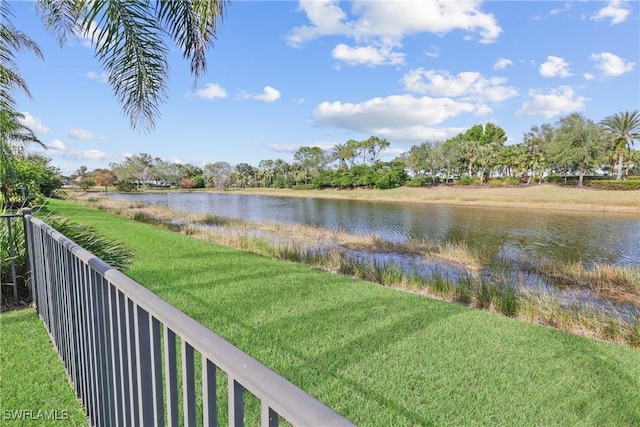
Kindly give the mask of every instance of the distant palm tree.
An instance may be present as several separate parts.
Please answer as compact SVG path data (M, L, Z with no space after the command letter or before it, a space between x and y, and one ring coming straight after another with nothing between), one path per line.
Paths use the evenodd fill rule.
M632 112L617 113L607 117L600 122L610 136L614 145L614 148L618 156L617 169L617 180L622 180L622 171L624 156L631 147L636 139L640 139L640 111L636 110Z
M332 158L339 161L339 169L343 169L346 168L346 160L352 156L353 149L346 144L336 144L332 149L331 154Z

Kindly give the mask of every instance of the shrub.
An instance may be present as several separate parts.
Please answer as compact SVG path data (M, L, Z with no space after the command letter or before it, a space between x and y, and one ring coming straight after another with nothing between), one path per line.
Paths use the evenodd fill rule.
M520 178L516 177L507 177L504 182L505 182L505 185L510 186L518 186L522 183L521 182Z
M606 181L586 181L584 185L594 188L606 190L640 190L640 180L624 180L620 181L614 180L610 180Z
M463 176L458 179L457 184L462 185L468 186L469 185L479 185L480 181L478 177L473 177Z
M488 182L488 183L490 187L495 188L504 187L506 183L503 180L499 179L493 179Z
M135 191L137 188L137 184L131 181L122 180L124 181L120 181L117 183L117 187L118 191L125 192L131 192Z
M403 164L398 162L391 162L386 164L375 173L374 180L374 186L379 189L387 189L399 187L406 183L408 176Z
M405 184L406 186L413 187L424 187L433 185L439 182L439 180L437 177L415 176Z

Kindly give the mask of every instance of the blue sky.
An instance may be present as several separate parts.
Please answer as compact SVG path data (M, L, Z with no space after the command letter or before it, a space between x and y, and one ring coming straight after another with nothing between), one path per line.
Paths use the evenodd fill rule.
M14 25L30 35L43 49L45 61L24 53L18 57L19 68L29 85L34 99L18 97L20 111L48 148L44 153L67 175L85 164L90 170L123 161L126 155L144 152L167 160L198 165L220 161L257 165L261 160L280 158L290 162L299 146L318 146L327 149L351 139L361 140L375 134L392 142L385 161L424 141L449 139L474 124L495 123L506 130L509 144L521 143L522 135L534 124L553 123L564 115L577 111L596 121L617 112L640 108L640 31L638 1L434 1L306 1L236 1L229 5L213 50L208 55L208 71L194 84L188 64L174 48L170 60L169 101L160 106L161 117L154 131L145 134L131 129L85 39L70 40L62 47L43 28L31 2L11 2L15 13Z

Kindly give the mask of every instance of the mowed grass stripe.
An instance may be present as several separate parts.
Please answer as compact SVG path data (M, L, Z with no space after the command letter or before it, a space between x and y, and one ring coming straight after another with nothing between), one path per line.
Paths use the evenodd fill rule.
M136 260L127 274L359 425L630 425L640 424L640 350L597 341L555 330L304 267L222 247L68 202L52 200L49 209L91 226L110 237L123 241L136 252Z

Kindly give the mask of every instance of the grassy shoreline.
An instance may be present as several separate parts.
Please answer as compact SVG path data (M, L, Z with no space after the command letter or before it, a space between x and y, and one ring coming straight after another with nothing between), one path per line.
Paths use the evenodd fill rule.
M310 190L272 189L267 188L235 189L227 191L232 193L265 195L283 197L305 197L335 199L355 200L377 202L428 203L474 206L501 207L528 209L563 210L640 214L640 191L621 191L597 190L588 188L566 187L553 184L544 184L525 187L503 188L453 186L439 186L427 188L402 187L388 190L366 189L340 190L330 189Z
M128 275L318 398L359 425L632 425L640 419L640 352L636 349L581 337L553 329L369 283L216 245L69 202L52 201L51 210L92 226L104 234L124 242L136 252L136 259Z

